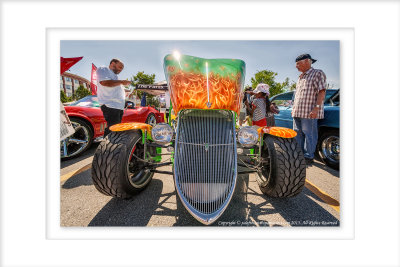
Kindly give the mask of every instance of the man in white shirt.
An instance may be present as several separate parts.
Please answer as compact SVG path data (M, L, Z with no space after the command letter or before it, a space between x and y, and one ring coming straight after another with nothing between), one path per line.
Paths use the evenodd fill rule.
M104 138L110 133L109 127L122 121L123 112L125 105L125 91L123 85L129 85L132 83L127 80L119 80L117 75L123 70L124 66L123 62L118 59L112 59L110 62L109 67L99 67L96 72L97 74L97 94L99 103L105 119L107 123L107 127L104 132Z

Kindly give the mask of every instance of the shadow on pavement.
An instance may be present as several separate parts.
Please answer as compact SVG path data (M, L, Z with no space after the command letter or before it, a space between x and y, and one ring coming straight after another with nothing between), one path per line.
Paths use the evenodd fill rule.
M305 226L340 226L340 221L317 202L324 202L320 198L311 191L305 187L301 193L293 198L281 199L266 197L256 186L249 187L249 175L239 175L237 181L236 188L230 203L223 214L212 226ZM133 198L128 200L124 200L113 198L96 214L89 224L89 226L147 226L152 216L166 216L175 217L175 222L172 226L202 226L202 224L192 217L182 204L175 191L162 194L163 188L163 181L158 179L153 179L147 188L142 192ZM88 186L93 185L91 178L91 169L90 169L72 177L62 185L62 189L72 189L81 186ZM270 216L266 219L266 215L271 215L277 221L272 221ZM176 206L170 203L175 203L176 200Z
M316 195L306 188L297 196L293 198L281 199L270 198L261 193L249 188L249 175L239 175L235 191L230 203L222 216L214 223L211 226L264 226L272 226L276 227L285 226L340 226L339 220L337 219L321 206L312 199L319 199ZM176 222L173 226L203 226L188 213L178 199L177 201ZM270 215L275 214L282 217L285 220L273 221L269 221L262 219L263 215ZM259 204L255 204L247 199L251 195L263 198L265 201Z
M62 189L71 189L84 185L86 186L93 185L93 183L91 177L91 169L89 169L87 170L76 175L75 175L66 181L65 182L62 186Z
M312 165L323 170L336 177L339 178L340 171L339 173L339 171L332 168L319 161L314 160L313 164Z
M147 226L152 216L156 215L161 216L171 216L175 217L176 221L172 226L202 226L202 224L192 217L186 210L181 203L175 191L166 194L162 194L163 182L157 179L153 179L149 185L144 191L133 198L128 200L114 199L110 200L98 213L87 226ZM246 217L246 210L247 206L246 199L246 193L248 185L248 176L244 177L239 177L232 200L227 209L220 219L224 221L233 220L240 220L244 221ZM177 205L176 209L167 208L162 204L172 200L170 199L175 197ZM86 182L78 179L67 186L77 187L80 182L80 186ZM216 222L212 226L222 226Z
M88 226L146 226L151 218L155 213L156 209L159 208L159 200L162 196L161 191L162 193L163 184L161 180L153 179L145 190L145 191L135 196L134 198L127 200L112 198L98 213L91 221ZM170 216L174 216L174 211L171 210Z
M224 213L212 226L271 226L275 227L286 226L339 226L341 222L337 219L314 200L320 200L316 195L306 188L298 195L292 198L282 199L271 198L264 195L249 188L249 175L240 175L238 179L235 192L230 203ZM174 216L176 221L172 226L202 226L202 224L192 217L186 210L181 203L175 191L164 194L162 194L163 182L157 179L153 179L147 189L130 200L112 199L106 204L91 221L88 226L147 226L152 216L156 215L161 216ZM91 181L83 180L78 177L74 180L67 184L63 187L70 188L82 185L90 185ZM176 198L177 209L164 207L164 203L174 201L170 198ZM261 203L257 204L247 200L250 195L264 199ZM278 217L277 221L265 220L262 216L274 214Z
M320 200L316 195L306 188L305 187L300 194L292 198L286 198L282 199L276 198L272 198L251 190L250 194L262 196L266 201L257 205L249 202L249 207L250 211L249 216L252 216L256 222L257 221L260 226L339 226L341 222L330 213L312 199L312 198ZM264 215L275 214L282 217L285 221L283 224L281 220L273 221L266 221L261 218Z

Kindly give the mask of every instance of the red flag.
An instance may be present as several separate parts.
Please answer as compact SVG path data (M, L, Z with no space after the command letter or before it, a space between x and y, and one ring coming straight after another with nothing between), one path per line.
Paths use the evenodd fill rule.
M92 95L96 95L97 93L97 75L96 70L97 72L97 67L92 63L91 80L91 87Z
M65 58L61 57L60 72L60 74L62 74L66 71L68 70L79 61L84 57L67 58Z

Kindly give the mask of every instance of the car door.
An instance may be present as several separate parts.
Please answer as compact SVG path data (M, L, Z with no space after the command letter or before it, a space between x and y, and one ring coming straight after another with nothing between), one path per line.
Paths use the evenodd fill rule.
M278 107L280 112L279 113L274 115L275 119L276 126L289 128L292 129L293 127L293 119L291 114L292 110L293 103L294 97L294 92L288 92L276 96L272 98L271 97L271 102L274 102Z
M133 108L125 108L122 120L123 123L128 122L145 122L147 113L147 108L145 107L135 107Z

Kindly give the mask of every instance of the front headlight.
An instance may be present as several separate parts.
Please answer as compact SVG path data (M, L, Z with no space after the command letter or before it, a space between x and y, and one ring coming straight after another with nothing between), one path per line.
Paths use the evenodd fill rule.
M243 145L245 147L250 147L256 144L258 140L258 133L256 129L250 126L245 126L241 128L240 128L238 132L238 139L239 143Z
M151 135L154 142L164 145L171 142L173 137L173 133L174 133L172 129L168 124L164 123L160 123L158 124L157 124L152 128Z

